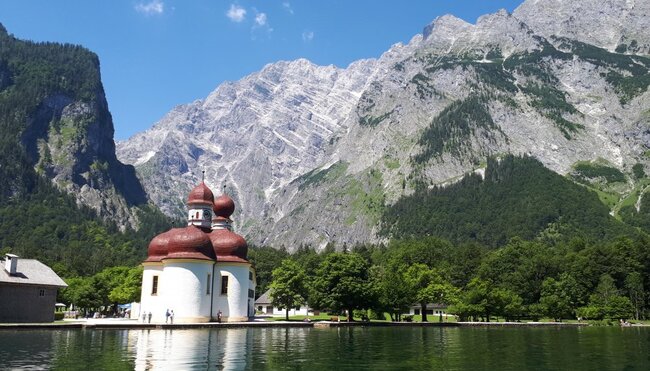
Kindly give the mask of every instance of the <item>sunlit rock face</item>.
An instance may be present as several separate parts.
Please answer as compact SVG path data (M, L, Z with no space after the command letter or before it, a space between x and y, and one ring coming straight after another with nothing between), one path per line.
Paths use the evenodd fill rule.
M150 129L118 144L119 160L134 165L151 198L168 214L181 215L183 197L206 170L206 182L216 189L223 184L245 212L236 215L237 227L251 242L295 249L303 243L322 248L328 243L378 242L377 232L383 208L412 191L416 181L430 185L447 184L484 165L486 156L507 153L532 155L557 173L566 174L576 162L600 159L628 174L633 164L642 162L647 170L650 162L645 153L650 146L650 95L647 84L632 81L649 73L647 26L648 3L639 1L582 1L528 0L512 14L502 11L480 17L474 25L449 15L437 18L407 44L396 44L376 60L361 60L345 68L315 65L303 59L272 64L239 81L222 84L205 99L175 108Z

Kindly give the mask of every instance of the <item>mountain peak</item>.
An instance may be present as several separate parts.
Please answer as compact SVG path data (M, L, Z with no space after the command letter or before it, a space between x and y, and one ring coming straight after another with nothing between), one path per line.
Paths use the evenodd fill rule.
M461 19L450 14L447 14L434 19L431 23L425 27L423 31L423 35L424 39L428 39L430 35L434 32L438 34L443 33L452 33L460 31L464 31L469 28L473 27L473 25Z

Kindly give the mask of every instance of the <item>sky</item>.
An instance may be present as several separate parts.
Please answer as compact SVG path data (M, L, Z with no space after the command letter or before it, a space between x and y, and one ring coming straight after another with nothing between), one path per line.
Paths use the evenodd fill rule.
M255 1L207 0L1 0L0 5L0 21L12 35L20 39L80 44L98 54L101 65L102 80L115 127L115 140L123 140L150 127L175 106L204 98L224 81L236 81L275 61L305 58L317 64L345 67L357 59L378 57L397 42L407 42L438 16L452 14L474 24L479 16L504 8L512 12L523 0L259 0Z

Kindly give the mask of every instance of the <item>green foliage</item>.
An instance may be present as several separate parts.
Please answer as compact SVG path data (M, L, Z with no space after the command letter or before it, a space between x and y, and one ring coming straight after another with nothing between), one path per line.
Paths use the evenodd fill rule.
M359 124L363 126L368 126L373 127L378 125L389 117L394 111L392 110L390 111L385 113L381 115L376 117L368 115L363 116L359 118Z
M370 308L374 300L374 292L369 275L369 267L367 261L357 254L351 253L333 253L326 257L317 270L316 275L313 279L310 295L310 303L313 307L326 308L335 311L347 310L351 320L352 310Z
M107 268L100 272L91 276L85 277L75 277L64 279L69 286L60 291L60 298L64 303L73 305L77 308L88 310L98 309L101 307L107 307L112 305L113 310L117 312L117 306L114 304L135 302L139 300L140 296L142 273L142 267L133 267L118 266Z
M625 182L626 180L625 175L619 170L613 167L608 166L596 163L584 162L579 162L574 166L574 170L572 176L576 181L587 184L592 180L599 178L604 178L608 183L621 182Z
M621 234L632 233L630 229L609 215L609 209L601 203L596 194L547 169L537 160L527 157L520 158L509 155L499 160L489 158L484 180L476 174L468 175L458 182L448 186L417 190L412 195L404 196L386 209L382 218L381 235L399 239L420 238L431 235L447 239L455 243L475 242L492 247L501 246L515 236L528 240L536 238L553 223L562 230L555 239L566 240L579 236L592 240L611 239Z
M53 267L61 276L92 275L110 266L121 265L135 266L145 258L147 244L153 236L168 228L171 224L168 218L152 207L145 206L140 213L143 228L136 232L129 229L121 233L115 225L100 220L91 209L77 205L74 198L57 190L46 179L36 178L36 185L31 194L27 194L0 205L0 227L3 232L0 236L0 245L20 256L37 259Z
M347 170L348 164L344 162L339 161L332 165L326 169L315 169L309 172L294 180L294 182L300 182L299 186L299 190L304 190L311 186L317 185L327 180L331 180L336 179L343 175Z
M258 297L267 291L272 280L272 275L273 269L280 266L282 261L288 257L288 254L285 249L276 249L269 247L262 247L250 246L248 253L248 258L255 268L256 272L256 281L257 285L256 290L256 294Z
M619 214L624 222L628 224L639 228L643 230L647 233L650 233L650 192L646 191L642 196L638 212L634 205L625 206L620 209Z
M542 85L535 83L529 83L522 88L522 91L532 97L531 106L543 115L554 121L567 139L571 139L571 134L576 132L580 129L584 128L582 125L571 122L563 118L563 114L575 114L579 113L575 107L566 101L566 94L549 84Z
M601 319L605 318L614 319L626 319L634 317L634 306L628 297L620 296L614 280L609 274L604 274L600 279L595 291L590 297L589 305L578 310L580 315L590 319Z
M442 155L443 153L448 152L456 155L460 155L462 150L468 145L470 136L479 130L484 130L488 132L497 128L486 106L486 96L471 95L465 99L453 102L434 118L429 127L424 130L418 142L423 148L422 152L416 155L413 160L417 164L425 163L431 159Z
M410 83L415 85L416 89L416 93L420 99L427 99L436 96L443 97L443 94L439 92L432 86L430 82L430 78L426 75L421 73L416 73L410 81Z
M607 82L614 87L618 94L621 104L625 104L637 96L645 92L650 84L650 58L639 55L629 55L619 54L617 47L617 53L612 53L604 49L570 39L560 38L562 43L561 47L569 49L578 57L591 63L597 66L609 69L609 72L604 73ZM619 45L620 50L623 50L623 45Z
M286 314L285 319L289 321L288 314L290 309L295 308L306 302L306 276L304 270L294 261L290 259L285 259L278 268L275 268L272 273L273 280L270 286L271 292L270 294L273 305L281 309L286 309Z
M643 164L639 163L635 163L637 164L633 165L632 170L635 177L635 178L639 180L645 178L646 175Z

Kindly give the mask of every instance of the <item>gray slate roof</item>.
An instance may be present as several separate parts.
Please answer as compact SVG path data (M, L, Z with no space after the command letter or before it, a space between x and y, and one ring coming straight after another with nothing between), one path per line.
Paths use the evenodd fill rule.
M0 283L22 284L33 285L39 285L65 287L69 286L51 269L51 268L37 260L33 259L25 259L19 258L16 267L17 275L11 275L4 269L4 260L0 260Z
M271 304L270 292L271 290L269 289L256 300L255 303L256 305L260 305Z

